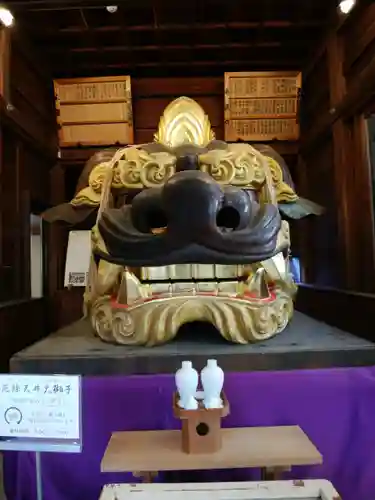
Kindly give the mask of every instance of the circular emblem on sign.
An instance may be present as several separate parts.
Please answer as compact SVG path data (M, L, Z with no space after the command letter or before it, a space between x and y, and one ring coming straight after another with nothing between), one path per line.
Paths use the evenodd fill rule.
M5 421L9 424L20 424L22 420L23 417L21 412L18 408L14 407L10 407L5 411L4 416Z

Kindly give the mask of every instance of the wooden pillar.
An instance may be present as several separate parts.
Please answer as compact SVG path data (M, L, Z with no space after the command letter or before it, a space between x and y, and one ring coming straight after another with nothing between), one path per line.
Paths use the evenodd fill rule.
M375 241L372 199L372 190L366 124L363 116L359 114L349 118L339 115L332 125L333 146L334 152L333 166L335 183L335 192L339 229L340 259L343 270L344 284L346 288L359 291L375 291L375 264L374 245ZM346 83L343 71L343 45L340 35L335 33L330 38L327 45L329 67L330 113L335 114L340 105L347 95Z
M314 233L311 226L312 224L312 219L309 217L294 222L298 225L299 232L303 236L299 238L299 245L301 268L301 278L304 283L314 283L315 274L314 261L312 252L313 244L312 239ZM298 173L298 187L301 195L309 199L311 195L309 188L307 166L301 154L298 157L298 165L297 169Z
M10 74L11 40L11 32L9 28L4 27L0 27L0 98L2 98L6 106L10 106Z
M350 162L352 166L353 174L353 183L350 190L352 205L351 215L352 227L352 237L355 242L357 247L356 258L356 289L365 292L375 292L375 232L373 198L373 185L371 171L371 162L369 154L369 141L366 121L363 115L356 115L352 121L352 142Z
M49 296L53 297L56 292L63 286L62 277L62 273L64 269L65 258L64 251L64 228L57 224L48 224L48 254L49 258L48 275L49 276L48 285ZM51 205L57 205L65 201L65 182L64 169L59 161L50 171L50 199Z
M347 122L340 118L332 124L333 150L333 166L335 189L335 202L337 209L339 247L340 253L339 258L343 276L343 283L345 288L356 289L356 279L357 243L353 238L353 216L351 198L351 191L353 184L353 167L350 153L351 141L350 130ZM342 40L336 32L328 39L327 48L329 79L330 113L335 113L337 107L345 97L346 91L346 84L343 72L343 51Z

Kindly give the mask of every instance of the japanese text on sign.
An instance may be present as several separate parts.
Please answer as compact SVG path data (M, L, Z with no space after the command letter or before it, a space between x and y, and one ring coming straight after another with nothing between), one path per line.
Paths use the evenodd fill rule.
M74 440L80 439L80 376L58 376L0 375L0 436L8 438L14 437L23 438L36 438Z

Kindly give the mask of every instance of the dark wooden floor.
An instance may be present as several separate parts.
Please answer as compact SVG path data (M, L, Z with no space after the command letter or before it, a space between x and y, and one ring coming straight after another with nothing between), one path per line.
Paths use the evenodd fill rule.
M370 342L316 320L297 311L292 321L285 331L274 338L254 345L237 345L227 343L209 324L192 324L178 335L175 341L165 345L151 348L118 346L104 343L94 336L88 321L82 320L63 329L15 355L11 361L11 371L25 373L64 373L88 375L141 374L174 373L184 359L192 360L197 368L202 368L210 357L216 358L225 371L280 370L375 365L375 343Z

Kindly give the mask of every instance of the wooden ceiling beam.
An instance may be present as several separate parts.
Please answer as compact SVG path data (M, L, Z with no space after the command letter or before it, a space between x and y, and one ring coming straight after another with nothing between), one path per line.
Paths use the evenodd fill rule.
M189 24L167 23L158 24L124 25L92 26L91 30L101 33L108 32L114 32L126 30L130 31L195 31L200 30L204 31L233 29L234 30L241 30L262 28L267 29L276 29L280 28L285 29L311 29L321 28L325 25L320 21L303 21L296 23L291 22L274 20L270 21L259 21L255 22L239 22L217 23L199 23ZM85 29L80 25L53 30L51 28L51 33L64 33L68 34L81 32ZM48 33L48 26L45 26L45 32Z
M186 67L186 65L204 67L208 66L213 67L241 66L246 68L259 67L265 67L275 69L281 67L290 67L297 70L300 66L300 61L296 60L284 60L277 59L271 60L260 59L258 60L240 59L238 60L219 60L215 61L209 60L202 61L198 60L186 61L167 61L163 66L168 67ZM95 62L86 63L83 61L76 70L86 69L87 70L103 68L103 61L99 60ZM141 62L133 64L138 68L158 68L161 66L159 61L151 61L149 62ZM124 62L119 63L107 64L105 66L106 69L129 69L132 64Z
M350 15L339 14L336 4L332 6L329 12L329 18L327 21L326 32L324 36L323 36L319 45L312 55L306 67L304 68L303 75L305 81L324 54L328 43L331 37L338 32L346 25L353 22L353 21L366 7L369 4L370 0L358 0L354 8L350 13Z
M192 50L190 45L177 44L175 45L159 45L151 44L149 45L140 45L136 46L122 45L114 45L97 48L92 46L80 47L71 47L69 48L61 46L45 46L44 49L45 53L52 55L64 54L68 52L76 54L82 54L95 52L99 51L103 53L114 52L133 52L156 51L183 51ZM260 42L248 43L234 43L212 44L194 44L194 48L198 50L219 50L232 49L230 50L255 48L256 49L266 49L270 48L281 49L289 49L293 48L294 44L293 42L286 43L284 42ZM306 43L300 43L297 52L306 49Z

